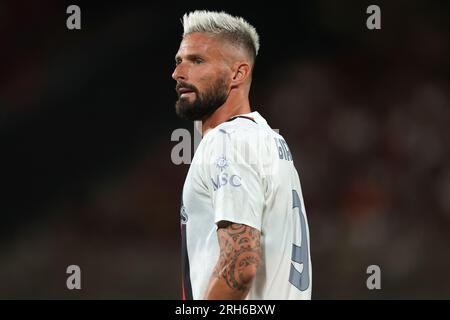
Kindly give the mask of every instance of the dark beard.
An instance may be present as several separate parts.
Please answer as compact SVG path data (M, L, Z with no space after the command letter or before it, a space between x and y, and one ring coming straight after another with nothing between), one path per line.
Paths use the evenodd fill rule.
M198 89L195 86L181 83L182 87L188 88L195 92L195 99L191 104L186 98L180 98L180 94L177 94L179 98L176 103L176 112L179 117L186 120L196 121L197 120L204 120L216 111L219 107L223 105L228 98L227 87L224 77L219 77L212 86L203 93L199 93Z

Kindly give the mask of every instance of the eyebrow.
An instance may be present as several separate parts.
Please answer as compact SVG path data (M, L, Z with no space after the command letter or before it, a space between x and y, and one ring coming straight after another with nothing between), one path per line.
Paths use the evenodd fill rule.
M197 58L205 59L203 58L205 57L199 54L187 54L185 58L186 60L190 60L191 61L196 59ZM181 55L176 55L175 57L175 61L178 62L178 60L182 60L183 59L179 56Z

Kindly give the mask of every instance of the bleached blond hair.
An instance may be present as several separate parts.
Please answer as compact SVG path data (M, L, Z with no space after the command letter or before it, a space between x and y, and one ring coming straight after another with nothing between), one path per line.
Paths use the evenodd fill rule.
M233 16L225 12L219 12L202 10L199 10L184 14L182 21L184 30L183 37L190 33L197 32L203 33L216 34L224 37L235 45L242 46L249 52L252 59L254 60L258 53L260 47L259 38L255 28L245 20L240 17Z

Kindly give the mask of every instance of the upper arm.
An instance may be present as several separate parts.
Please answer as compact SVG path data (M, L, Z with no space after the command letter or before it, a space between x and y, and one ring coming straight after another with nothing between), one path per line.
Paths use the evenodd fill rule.
M260 167L261 157L257 137L251 131L233 130L216 132L209 138L205 152L206 161L202 177L210 195L213 209L215 222L226 221L242 224L261 230L263 213L265 201L265 193L263 173Z
M261 258L260 231L254 228L244 224L233 223L228 221L219 221L217 233L220 250L219 260L213 273L219 278L223 278L229 287L238 290L247 290L250 282L256 274Z

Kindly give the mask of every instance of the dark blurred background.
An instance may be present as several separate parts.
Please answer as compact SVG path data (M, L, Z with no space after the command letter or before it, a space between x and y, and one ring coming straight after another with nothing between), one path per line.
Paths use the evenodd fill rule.
M251 104L285 137L292 150L301 179L310 228L313 269L313 299L357 299L450 298L450 146L450 2L446 1L407 0L366 2L361 0L273 2L267 4L219 2L192 3L119 1L91 2L42 1L0 1L0 140L1 144L0 259L0 298L179 299L181 294L179 207L182 187L189 165L176 165L171 162L172 132L179 127L193 132L193 124L178 119L174 112L175 82L170 78L182 32L180 19L185 12L197 9L223 10L244 17L256 27L262 40L251 93ZM66 266L78 264L82 271L82 291L66 289ZM72 3L81 6L81 30L66 29L66 7ZM381 6L381 30L366 29L366 7L372 3ZM368 291L366 268L373 264L381 266L381 290Z

